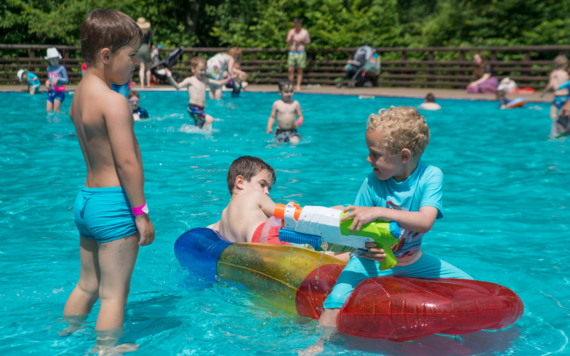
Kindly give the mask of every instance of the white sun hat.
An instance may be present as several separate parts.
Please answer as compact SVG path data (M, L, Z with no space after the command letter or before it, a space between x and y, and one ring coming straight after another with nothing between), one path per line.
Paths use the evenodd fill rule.
M22 77L25 72L27 72L27 69L22 69L18 71L17 75L20 81L21 83L22 81Z
M47 53L47 57L46 55L45 59L48 60L52 58L60 58L61 60L62 56L61 55L55 47L51 47L53 48L48 48Z

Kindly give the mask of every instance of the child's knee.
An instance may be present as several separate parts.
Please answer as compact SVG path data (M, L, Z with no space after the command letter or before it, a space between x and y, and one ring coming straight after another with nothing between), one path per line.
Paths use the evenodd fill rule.
M212 124L214 121L213 117L209 115L206 115L205 119L205 123L208 124Z

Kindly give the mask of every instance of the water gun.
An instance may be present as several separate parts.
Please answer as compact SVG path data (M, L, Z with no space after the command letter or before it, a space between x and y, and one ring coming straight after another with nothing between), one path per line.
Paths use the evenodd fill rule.
M365 242L375 242L378 247L383 249L387 256L385 260L380 263L380 270L387 270L396 266L397 261L390 246L398 244L401 231L399 224L395 222L383 222L375 221L364 225L359 232L350 233L350 229L353 219L348 219L342 222L339 220L346 214L340 210L330 208L314 206L306 206L302 209L298 204L289 203L288 205L276 204L274 211L275 218L282 220L282 227L279 231L279 241L301 244L308 244L315 248L320 247L323 242L352 247L358 249L366 249Z

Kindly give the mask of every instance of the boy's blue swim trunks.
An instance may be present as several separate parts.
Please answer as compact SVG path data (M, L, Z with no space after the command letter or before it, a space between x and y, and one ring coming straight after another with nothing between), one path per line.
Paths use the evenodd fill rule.
M199 128L203 128L204 124L205 124L206 120L205 121L206 114L204 111L204 107L192 104L189 104L189 105L187 110L189 114L195 122L195 125L199 127Z
M65 99L65 92L63 91L57 91L51 90L49 91L48 92L48 96L47 100L51 103L53 104L56 99L63 103L63 102Z
M556 96L553 101L552 104L556 106L559 109L561 109L564 104L568 101L569 97L567 96Z
M365 279L384 276L401 277L430 278L443 278L474 279L464 272L450 264L435 257L422 252L421 256L413 263L405 266L397 266L389 270L379 271L380 263L363 257L353 257L344 269L324 304L325 309L341 308L344 303L356 287Z
M79 193L75 201L74 210L75 222L81 236L87 239L94 239L101 243L111 241L132 235L138 231L135 222L135 217L132 213L130 204L124 188L120 187L92 188L84 187Z

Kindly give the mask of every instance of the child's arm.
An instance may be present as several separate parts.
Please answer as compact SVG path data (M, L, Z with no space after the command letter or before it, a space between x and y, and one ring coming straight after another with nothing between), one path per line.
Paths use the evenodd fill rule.
M263 211L268 218L274 215L275 207L276 204L265 194L261 192L260 192L258 196L259 196L258 201L260 209Z
M119 177L126 192L130 203L132 207L138 207L143 206L146 202L144 191L144 174L141 155L139 145L133 130L133 121L131 108L122 95L114 94L109 96L107 108L109 108L103 112L107 128L113 156L117 166L117 170ZM140 240L139 245L143 246L151 244L154 239L154 228L148 214L136 215L135 223L140 234Z
M271 114L268 120L266 132L268 134L272 132L273 132L273 129L272 128L275 122L275 119L277 111L277 102L274 102L272 108Z
M172 77L172 75L171 71L167 68L165 68L165 70L167 77L168 80L171 85L178 90L188 87L191 83L190 78L188 78L184 79L181 83L177 83Z
M229 78L224 79L220 80L214 80L207 78L206 79L207 83L210 84L210 83L216 85L221 86L227 84L229 80Z
M362 226L375 220L394 221L399 223L402 228L411 231L422 233L427 233L432 227L438 215L438 209L431 206L425 206L421 207L419 212L413 212L391 209L380 207L357 207L352 205L347 207L344 211L348 213L343 216L341 222L353 217L354 220L350 228L352 233L354 231L359 232Z
M555 87L555 77L554 72L552 72L549 77L549 81L547 85L540 96L542 98L550 89L557 90L553 87Z
M57 83L58 82L61 84L68 84L69 80L68 74L66 68L63 66L61 66L60 73L61 75L56 78L55 78Z
M297 101L295 109L297 117L297 121L295 123L295 127L299 127L299 126L303 125L304 119L300 105Z

